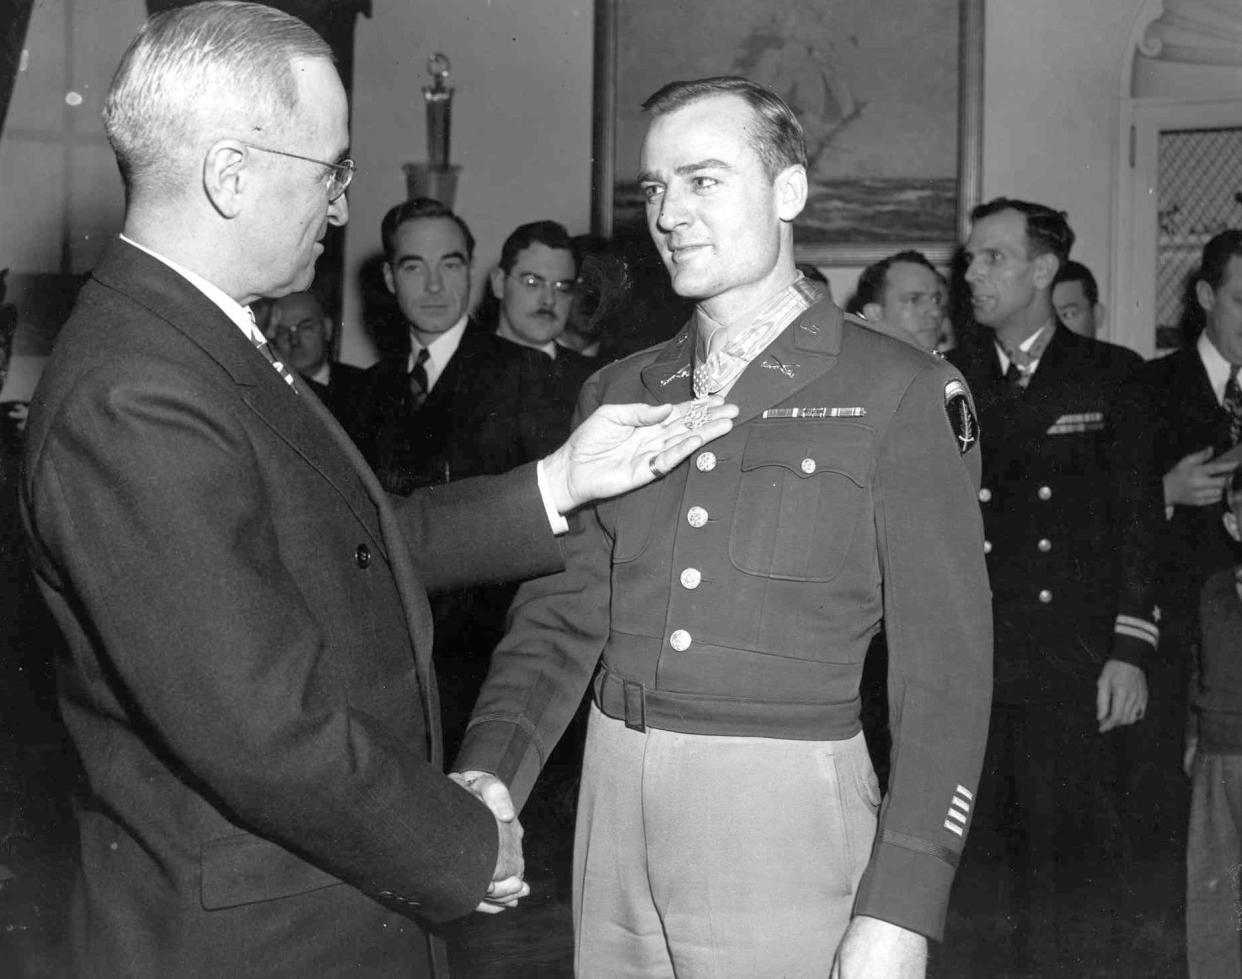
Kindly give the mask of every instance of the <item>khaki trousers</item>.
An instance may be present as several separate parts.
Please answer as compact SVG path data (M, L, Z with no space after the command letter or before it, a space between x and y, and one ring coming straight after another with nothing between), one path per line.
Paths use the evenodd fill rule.
M880 796L862 733L846 741L820 742L681 734L657 729L634 731L593 707L588 726L575 842L574 883L575 973L584 979L673 979L795 979L826 976L849 919L855 890L870 857Z

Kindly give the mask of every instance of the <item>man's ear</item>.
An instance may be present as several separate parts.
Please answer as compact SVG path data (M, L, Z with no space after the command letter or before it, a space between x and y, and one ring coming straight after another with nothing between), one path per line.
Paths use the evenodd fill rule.
M325 342L330 344L333 340L335 328L335 324L332 318L325 313L321 319L322 330Z
M805 167L798 165L791 165L777 175L775 182L777 198L778 215L781 220L791 222L801 213L806 204L808 196L808 181Z
M1213 310L1215 303L1215 296L1214 291L1210 285L1205 281L1201 279L1196 282L1195 292L1198 303L1205 313L1209 313Z
M1240 528L1237 518L1232 511L1226 511L1223 517L1223 522L1226 530L1234 541L1242 541L1242 528Z
M1061 264L1056 256L1049 252L1037 256L1033 261L1034 269L1034 281L1037 288L1041 289L1050 289L1053 280Z
M883 317L883 307L878 303L874 302L864 303L862 310L862 316L870 322L878 323L882 321Z
M498 300L503 300L504 296L504 281L506 277L506 273L500 267L496 267L491 272L489 278L493 296Z
M390 263L385 261L382 267L384 281L389 293L395 295L395 283L392 269Z
M225 218L231 219L239 215L243 202L243 196L248 189L254 170L248 170L249 155L245 145L235 140L221 140L211 146L204 157L203 166L203 182L204 190L215 209Z

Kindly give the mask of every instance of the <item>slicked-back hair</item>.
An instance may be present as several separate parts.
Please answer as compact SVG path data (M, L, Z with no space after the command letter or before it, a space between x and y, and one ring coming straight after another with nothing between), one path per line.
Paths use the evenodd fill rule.
M519 254L533 244L541 244L550 249L570 251L576 273L580 266L580 250L578 244L561 224L547 219L519 226L506 240L502 248L499 264L500 269L506 274L511 272Z
M867 303L879 303L883 306L889 268L896 264L903 263L923 266L939 277L939 272L923 253L916 250L904 250L877 261L864 269L860 276L855 294L849 305L849 312L860 313Z
M1025 216L1028 257L1033 258L1045 254L1053 254L1062 267L1066 262L1075 240L1075 235L1068 223L1066 212L1056 210L1045 205L1021 200L999 197L973 208L970 217L971 224L1010 209Z
M317 33L295 17L266 5L219 0L166 11L149 18L127 49L112 80L103 111L105 130L115 154L128 197L139 187L150 186L172 191L184 188L187 168L197 165L207 147L216 140L229 137L263 143L281 135L298 106L297 83L290 63L295 59L334 60L331 50Z
M1094 276L1086 266L1076 261L1064 261L1058 270L1052 284L1053 289L1061 283L1078 282L1082 284L1084 295L1090 305L1095 306L1099 300L1099 294L1098 285Z
M1229 229L1215 235L1204 247L1199 271L1197 275L1197 281L1204 281L1214 292L1224 284L1227 268L1232 258L1242 257L1242 229Z
M473 260L475 245L474 237L465 221L449 207L437 199L421 197L407 200L391 208L385 215L381 223L381 235L386 261L390 263L394 260L396 253L396 239L399 228L409 221L428 219L446 219L455 223L462 233L466 247L466 257L469 262Z
M642 109L653 116L662 116L710 97L732 95L741 98L751 108L755 118L753 131L748 127L749 142L760 158L766 174L772 181L785 169L794 165L807 166L806 142L802 126L788 105L776 94L762 85L740 76L715 76L694 80L675 81L665 85L642 103Z

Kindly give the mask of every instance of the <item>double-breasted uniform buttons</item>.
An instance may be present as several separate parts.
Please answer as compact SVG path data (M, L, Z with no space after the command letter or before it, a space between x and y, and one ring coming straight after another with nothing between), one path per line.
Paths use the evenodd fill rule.
M1048 553L1052 548L1052 544L1050 540L1046 538L1038 540L1037 546L1038 550L1043 553Z
M709 472L715 469L717 464L717 457L712 451L703 451L696 457L695 464L697 469L702 472Z
M359 568L364 569L370 565L371 561L371 554L366 544L359 544L356 549L354 556L355 562Z
M1052 491L1050 487L1045 485L1038 488L1037 495L1040 501L1046 501L1050 500L1052 496Z
M669 640L671 647L676 651L681 652L687 650L691 644L691 635L687 630L679 629L671 633Z
M695 590L700 585L702 578L701 572L698 569L690 567L683 570L680 575L680 582L685 589Z
M817 470L817 465L814 459L807 457L802 460L800 464L800 468L803 473L807 475L813 474Z
M978 498L980 502L985 503L989 502L992 498L992 491L987 487L982 487L978 492Z
M1043 589L1038 593L1038 598L1041 603L1047 604L1051 602L1053 597L1052 592L1047 589Z
M992 549L992 545L990 541L985 540L983 544L983 548L985 555L991 553Z
M701 528L708 522L708 513L706 509L700 506L692 506L687 513L687 520L690 526L696 528Z

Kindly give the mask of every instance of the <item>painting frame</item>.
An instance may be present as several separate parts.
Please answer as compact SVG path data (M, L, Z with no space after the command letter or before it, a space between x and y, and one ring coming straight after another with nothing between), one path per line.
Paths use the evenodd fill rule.
M906 237L852 242L797 242L796 261L823 267L862 267L904 249L920 250L935 264L947 266L968 230L969 213L981 200L984 34L984 0L957 0L959 11L956 52L946 52L946 58L955 60L957 71L956 197L955 234L952 238L923 239ZM617 175L617 122L619 49L624 40L618 33L619 7L627 0L595 0L593 129L592 136L592 232L610 238L617 228L614 192ZM763 0L774 9L778 6L773 0Z

